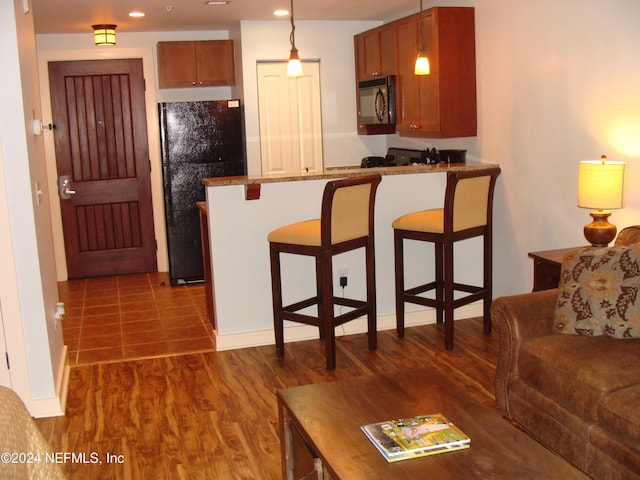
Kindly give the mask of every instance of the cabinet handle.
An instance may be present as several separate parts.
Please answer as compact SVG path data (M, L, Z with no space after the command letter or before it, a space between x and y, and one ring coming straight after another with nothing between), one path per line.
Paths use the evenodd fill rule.
M194 85L195 87L196 83L195 81L191 83L193 84L191 85Z

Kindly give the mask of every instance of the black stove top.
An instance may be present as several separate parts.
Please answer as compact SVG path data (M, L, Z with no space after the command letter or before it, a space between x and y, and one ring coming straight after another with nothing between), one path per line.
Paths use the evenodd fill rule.
M416 150L396 148L388 148L387 157L391 163L397 166L404 166L418 164L434 164L439 163L437 152L435 148L428 150Z
M437 164L441 162L452 163L465 163L465 158L466 150L442 150L438 151L434 148L425 150L420 150L396 148L391 147L388 151L385 157L364 157L361 163L361 168L385 167L400 166L416 165Z

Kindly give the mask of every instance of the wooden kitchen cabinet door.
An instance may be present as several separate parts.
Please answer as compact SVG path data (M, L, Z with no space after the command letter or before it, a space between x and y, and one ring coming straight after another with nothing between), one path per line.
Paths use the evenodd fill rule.
M419 101L419 78L414 74L413 69L417 52L418 44L418 38L417 23L414 17L408 17L397 22L397 41L398 75L396 79L396 117L397 121L396 126L397 130L410 130L412 125L416 124L420 114Z
M198 80L200 86L212 86L233 85L235 82L234 67L233 44L233 40L217 40L213 41L200 41L195 43Z
M179 88L197 86L197 78L195 54L195 42L180 41L178 42L158 42L157 46L158 68L158 76L159 88Z
M395 57L396 53L395 36L395 29L393 24L388 24L383 26L367 31L354 37L355 44L357 81L375 78L395 74Z
M159 88L180 88L231 85L235 83L233 51L233 40L212 40L210 41L191 41L157 42Z
M434 7L423 12L422 25L431 72L428 76L416 76L413 71L420 42L420 13L397 21L397 57L398 61L397 96L397 130L401 136L433 138L443 138L475 136L477 132L474 8L454 7Z
M364 56L364 70L367 78L372 78L394 74L395 68L395 32L392 25L385 25L363 34Z

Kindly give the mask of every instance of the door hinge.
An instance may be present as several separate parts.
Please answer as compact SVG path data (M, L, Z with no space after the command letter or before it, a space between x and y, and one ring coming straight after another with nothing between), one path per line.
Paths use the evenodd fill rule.
M10 363L8 353L9 352L5 352L5 356L6 360L7 369L10 369Z

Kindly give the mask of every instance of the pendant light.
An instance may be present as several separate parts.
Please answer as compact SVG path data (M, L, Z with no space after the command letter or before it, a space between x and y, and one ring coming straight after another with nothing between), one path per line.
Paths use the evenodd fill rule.
M95 25L91 25L94 32L94 44L97 46L112 46L116 44L116 33L115 31L117 26L112 24L99 24Z
M420 45L418 54L416 59L414 71L414 75L430 75L430 67L429 60L426 54L426 42L424 37L423 28L423 5L422 0L420 0L420 24L419 29Z
M287 77L299 77L303 75L302 67L300 59L298 55L298 51L295 45L295 26L294 21L293 0L291 0L291 13L290 17L291 23L291 28L290 39L291 47L290 56L287 68Z

